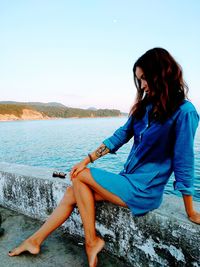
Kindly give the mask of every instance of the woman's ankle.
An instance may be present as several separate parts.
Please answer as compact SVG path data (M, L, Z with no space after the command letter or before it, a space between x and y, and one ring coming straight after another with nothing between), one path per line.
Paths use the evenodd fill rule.
M31 236L25 240L31 243L36 246L41 246L41 245L43 241L42 239L41 241L41 238L34 235L32 236Z
M94 238L86 240L85 244L86 244L87 247L92 247L100 240L102 240L100 237L96 236Z

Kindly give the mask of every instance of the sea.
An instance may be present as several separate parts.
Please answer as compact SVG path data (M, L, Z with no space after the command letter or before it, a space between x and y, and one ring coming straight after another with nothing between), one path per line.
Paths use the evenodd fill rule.
M126 122L127 117L111 117L107 118L75 118L48 120L28 121L16 121L0 122L0 162L14 163L33 166L52 168L58 171L69 172L74 165L82 160L90 152L94 151L102 142L106 138L112 135L115 130ZM118 150L116 155L108 154L96 161L92 166L116 173L118 173L122 170L133 143L133 139L132 139ZM196 133L194 146L195 158L195 181L194 179L195 191L194 200L200 201L200 125ZM180 196L180 192L174 191L173 186L174 177L172 174L165 188L165 194L175 194Z

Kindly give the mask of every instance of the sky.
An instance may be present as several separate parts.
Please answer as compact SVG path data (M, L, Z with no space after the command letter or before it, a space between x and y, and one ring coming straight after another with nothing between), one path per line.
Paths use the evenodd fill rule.
M168 50L182 67L185 80L190 87L189 98L200 111L200 94L199 90L200 62L200 0L150 0L131 0L77 0L71 1L65 0L8 0L10 1L0 0L0 101L20 101L59 102L70 107L88 108L90 107L118 109L127 113L134 102L136 90L134 86L132 68L135 61L150 48L157 47L162 47Z

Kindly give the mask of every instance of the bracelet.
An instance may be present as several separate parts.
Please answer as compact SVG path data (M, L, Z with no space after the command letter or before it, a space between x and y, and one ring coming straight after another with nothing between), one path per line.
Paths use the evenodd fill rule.
M91 156L92 155L88 153L88 157L89 157L91 163L93 163L94 162Z

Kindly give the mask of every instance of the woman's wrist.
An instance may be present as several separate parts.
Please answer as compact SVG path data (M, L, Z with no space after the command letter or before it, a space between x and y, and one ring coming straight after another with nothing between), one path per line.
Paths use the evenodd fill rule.
M94 163L94 161L91 154L89 152L88 154L88 158L89 156L90 163Z
M189 218L190 217L191 217L196 214L196 211L194 210L189 210L191 211L186 211Z
M82 161L83 164L87 166L90 162L90 160L88 156Z

